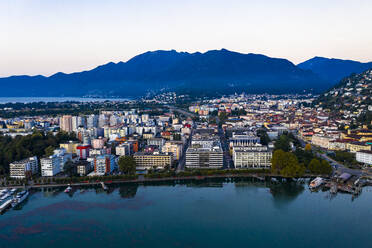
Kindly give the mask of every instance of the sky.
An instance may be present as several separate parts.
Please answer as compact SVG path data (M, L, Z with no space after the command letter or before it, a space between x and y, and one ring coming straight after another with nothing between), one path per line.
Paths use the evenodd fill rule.
M356 60L364 62L372 61L372 29L371 0L152 0L0 0L0 77L15 75L44 75L48 76L60 71L67 73L92 69L99 65L111 62L127 61L134 56L147 51L174 49L178 51L199 52L222 48L243 53L253 53L264 54L271 57L285 58L296 64L316 56Z

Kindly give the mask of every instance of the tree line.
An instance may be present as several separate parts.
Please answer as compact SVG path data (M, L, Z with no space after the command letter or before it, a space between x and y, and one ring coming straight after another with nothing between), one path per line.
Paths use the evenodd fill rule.
M318 158L313 154L312 149L310 144L307 144L304 149L301 146L300 142L296 139L294 135L290 133L285 133L279 137L275 144L275 147L272 159L272 173L279 174L285 177L301 177L307 172L314 174L322 174L327 175L332 172L332 168L328 161Z
M0 134L0 174L9 174L9 164L12 162L24 159L32 156L36 156L40 158L46 155L59 146L60 143L66 142L70 140L77 140L74 133L60 132L54 135L54 134L50 132L46 133L37 131L29 135L23 136L17 136L13 138L9 136Z

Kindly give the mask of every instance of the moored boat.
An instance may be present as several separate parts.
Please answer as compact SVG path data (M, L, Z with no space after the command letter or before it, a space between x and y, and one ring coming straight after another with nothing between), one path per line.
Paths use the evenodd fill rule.
M69 193L72 189L71 186L68 186L64 191L65 193Z
M324 183L324 179L320 177L316 177L315 179L310 182L309 187L311 189L315 189L322 185Z
M20 204L21 203L25 200L26 200L29 195L29 192L27 191L21 191L23 192L19 192L13 199L12 202L12 206L13 208Z

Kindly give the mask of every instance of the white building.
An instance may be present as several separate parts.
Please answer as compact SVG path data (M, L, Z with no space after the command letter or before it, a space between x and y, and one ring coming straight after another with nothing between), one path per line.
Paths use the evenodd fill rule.
M12 178L23 179L27 177L29 177L38 172L38 160L36 156L18 161L12 162L10 165L10 177Z
M64 171L64 167L65 163L69 160L72 160L72 154L70 153L66 153L66 151L63 147L59 149L55 149L53 155L46 158L42 158L40 161L41 165L41 175L44 177L50 176L54 176L59 173L63 171Z
M194 147L189 147L186 152L186 167L189 168L222 168L223 166L223 151L219 142L215 142L213 147L201 147L197 148L194 144Z
M118 146L116 146L115 151L116 151L116 155L119 156L124 156L131 155L131 144L127 142L123 143Z
M64 171L64 167L65 163L69 160L72 160L72 154L65 151L67 150L63 148L59 148L54 150L54 155L56 155L58 157L60 165L60 171Z
M41 165L41 174L43 177L54 176L59 173L61 172L60 157L59 159L57 155L53 155L46 158L42 158L40 161Z
M357 161L368 165L372 165L372 151L357 151L356 154L356 159Z
M257 145L253 146L241 147L233 147L233 155L234 167L238 169L239 168L264 168L268 169L271 168L271 164L272 152L267 146Z

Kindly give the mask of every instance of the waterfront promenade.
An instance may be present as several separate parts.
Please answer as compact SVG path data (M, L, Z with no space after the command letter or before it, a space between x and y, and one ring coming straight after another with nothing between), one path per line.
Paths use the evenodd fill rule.
M100 180L79 182L54 183L46 184L37 184L22 186L12 186L0 187L0 189L5 188L23 188L25 187L29 189L34 188L55 187L74 186L78 187L83 186L93 186L95 185L100 186L102 181L107 184L116 183L136 183L155 182L176 181L174 182L185 180L199 180L219 178L253 178L259 181L263 181L268 180L268 181L272 178L277 178L288 179L290 178L285 178L279 175L267 173L258 174L260 173L253 174L248 173L246 174L225 174L213 175L191 176L181 176L152 178L148 178L141 176L136 179L119 179L101 178ZM313 178L321 175L306 174L300 178Z

